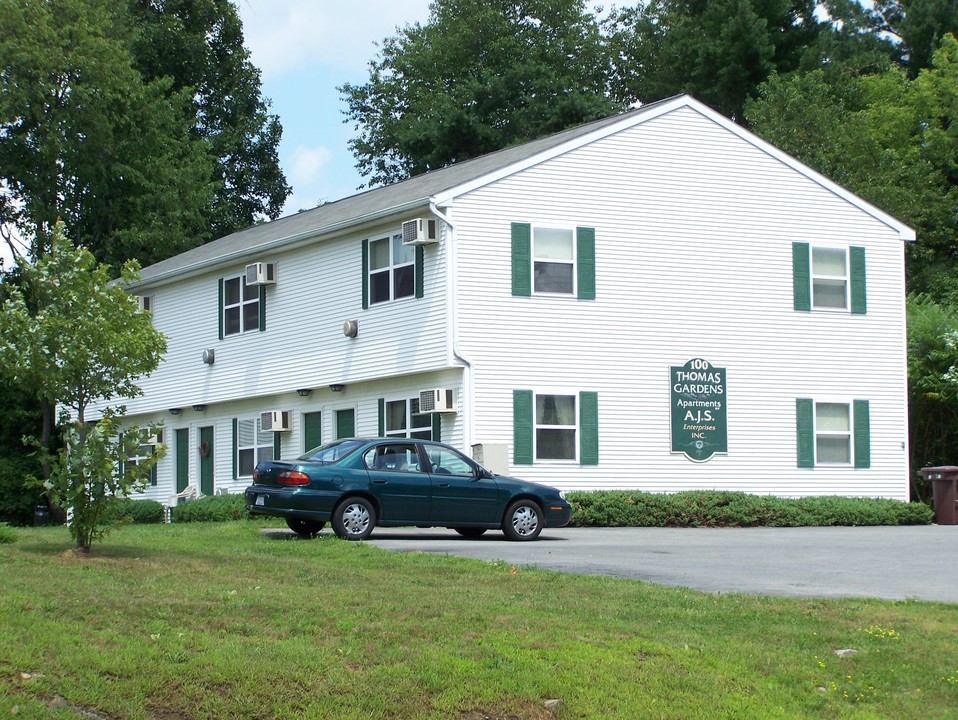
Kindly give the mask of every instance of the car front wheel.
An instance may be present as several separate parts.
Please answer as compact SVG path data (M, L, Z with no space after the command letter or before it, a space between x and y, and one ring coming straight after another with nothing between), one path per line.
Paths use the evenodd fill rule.
M536 539L541 531L543 523L542 510L536 503L530 500L518 500L508 507L505 514L502 529L507 539L515 541L527 541Z
M310 538L321 531L325 525L325 522L300 519L296 518L286 518L286 522L290 530L302 537Z
M372 504L363 497L349 497L342 501L335 510L332 517L332 527L338 537L348 540L363 540L369 537L375 525L376 513Z

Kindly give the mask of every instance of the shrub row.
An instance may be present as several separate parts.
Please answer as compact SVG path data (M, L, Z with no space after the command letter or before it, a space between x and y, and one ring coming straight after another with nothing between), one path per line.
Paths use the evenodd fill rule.
M227 495L206 496L193 500L182 502L173 508L172 516L173 522L215 522L248 519L250 515L245 508L244 494L229 494Z
M905 503L892 500L837 497L812 497L793 499L723 491L689 491L672 494L648 493L632 491L579 491L567 493L567 499L573 507L571 525L576 526L624 527L628 526L669 527L747 527L905 525L930 524L933 520L933 511L924 503Z

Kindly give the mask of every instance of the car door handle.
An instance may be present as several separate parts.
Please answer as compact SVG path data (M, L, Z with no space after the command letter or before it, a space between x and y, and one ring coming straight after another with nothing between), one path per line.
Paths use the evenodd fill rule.
M379 485L384 485L389 483L386 479L375 479L374 478L373 483Z
M450 483L446 482L439 482L437 486L443 488L451 486L450 485Z

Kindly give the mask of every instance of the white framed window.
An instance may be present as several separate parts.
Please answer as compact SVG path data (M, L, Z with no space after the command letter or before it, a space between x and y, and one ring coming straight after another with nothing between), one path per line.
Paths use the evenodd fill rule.
M846 310L849 306L849 265L847 248L811 246L812 308L819 309Z
M245 276L224 279L222 289L222 330L224 336L232 335L260 329L261 310L260 305L261 299L260 292L261 286L247 285Z
M382 303L414 296L416 291L415 246L403 245L401 233L369 241L369 272L368 283L370 304Z
M851 408L850 403L826 402L815 402L815 464L850 465L852 461L853 439L852 435Z
M576 258L575 231L569 228L532 227L532 238L533 291L538 294L559 294L576 295Z
M578 434L576 399L576 395L544 394L535 394L535 422L534 431L536 460L575 460Z
M143 444L138 447L136 454L128 459L127 464L134 467L151 458L156 454L156 448L155 444ZM151 486L157 486L157 468L156 463L152 463L148 470L143 473L143 480Z
M251 477L256 464L260 461L273 459L273 445L274 437L272 432L262 430L260 417L247 419L240 419L237 423L237 468L239 477Z
M432 440L432 414L420 412L419 397L407 399L395 400L386 400L385 405L384 429L386 437L407 437L428 440Z

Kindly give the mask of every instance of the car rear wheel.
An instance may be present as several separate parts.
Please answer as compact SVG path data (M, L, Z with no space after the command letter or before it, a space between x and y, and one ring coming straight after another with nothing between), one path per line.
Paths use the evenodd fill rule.
M321 531L325 525L325 522L300 519L296 518L286 518L286 522L290 530L302 537L310 538Z
M460 535L466 538L477 538L481 536L486 532L486 528L463 527L465 528L453 528Z
M369 537L375 525L376 513L372 504L363 497L349 497L342 501L335 510L332 516L332 527L338 537L348 540L363 540Z
M507 508L502 526L503 532L508 540L519 541L527 541L536 539L541 531L543 523L542 510L534 501L524 499L515 501Z

